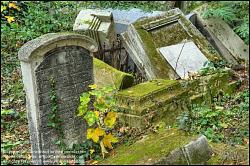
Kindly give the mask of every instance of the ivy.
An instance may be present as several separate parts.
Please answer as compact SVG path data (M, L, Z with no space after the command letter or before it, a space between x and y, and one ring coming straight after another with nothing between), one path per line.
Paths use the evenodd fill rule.
M103 158L104 158L106 152L107 154L108 152L106 148L110 149L114 149L113 148L112 144L118 142L118 139L112 135L112 130L114 127L117 118L116 107L116 101L114 97L113 96L115 92L115 91L113 87L106 87L100 88L98 89L96 84L88 86L92 89L88 92L84 92L80 97L80 103L78 107L78 112L77 116L83 117L87 123L89 127L87 130L87 139L99 144ZM92 104L92 109L91 107Z
M64 151L66 146L63 140L64 139L64 135L63 131L61 127L62 125L61 126L62 121L59 116L58 111L58 101L55 88L55 79L52 77L50 80L51 89L50 93L51 111L48 116L49 120L47 125L52 128L56 130L58 137L58 138L54 143L59 146Z

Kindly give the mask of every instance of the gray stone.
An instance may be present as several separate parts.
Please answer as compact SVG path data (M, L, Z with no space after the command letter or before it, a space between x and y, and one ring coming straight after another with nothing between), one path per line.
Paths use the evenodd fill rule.
M177 73L182 79L187 78L188 78L188 72L196 72L200 70L203 66L206 61L208 61L208 59L206 58L195 44L194 42L190 41L191 42L186 42L174 45L159 48L159 49L160 52L170 64Z
M81 118L76 118L76 112L79 102L79 97L81 93L88 90L88 85L93 84L93 52L97 52L97 45L93 39L83 35L68 33L61 33L59 34L53 33L51 34L47 34L26 43L19 51L18 56L21 62L22 77L26 94L26 103L29 125L33 164L48 164L59 163L52 157L62 157L63 155L59 153L53 153L56 151L60 151L59 147L54 144L54 142L58 137L58 133L54 128L48 127L49 118L48 117L51 111L51 106L50 93L52 89L50 81L52 77L55 81L55 89L58 100L58 115L62 121L61 126L64 136L64 143L68 146L73 143L80 143L85 138L86 126Z
M175 165L189 165L200 164L204 165L210 159L212 155L212 150L208 143L208 142L205 136L203 135L196 140L191 142L183 147L178 148L174 150L164 158L163 158L156 163L154 164Z
M217 52L215 50L202 34L195 27L189 20L185 18L184 14L177 8L169 11L161 15L156 16L139 20L129 26L126 32L122 34L124 42L124 46L135 63L141 72L145 74L148 80L159 78L164 79L176 79L180 78L176 71L173 68L165 59L160 53L158 49L164 47L178 44L183 42L184 40L193 41L200 50L205 57L210 60L217 59L221 59Z
M223 21L223 20L216 18L203 19L201 14L205 6L202 6L195 11L196 15L197 13L197 26L203 30L207 35L217 48L220 53L225 60L232 64L237 64L237 61L242 60L249 61L249 46L245 44L241 38L230 28L228 24Z
M74 31L87 35L95 40L99 45L99 47L101 47L105 44L107 47L111 47L116 38L116 33L115 35L113 16L111 12L102 10L94 9L84 9L86 10L81 10L76 19L73 27L73 31Z

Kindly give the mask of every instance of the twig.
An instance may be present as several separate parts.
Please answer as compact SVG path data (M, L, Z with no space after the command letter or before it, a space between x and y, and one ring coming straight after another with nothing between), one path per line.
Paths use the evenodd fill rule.
M176 64L175 69L176 70L179 59L185 44L187 40L185 38L183 45L179 54L177 60Z

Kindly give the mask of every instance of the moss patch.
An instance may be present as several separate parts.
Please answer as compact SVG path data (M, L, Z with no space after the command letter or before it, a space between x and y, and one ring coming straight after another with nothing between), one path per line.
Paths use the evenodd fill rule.
M210 143L211 148L212 146L213 151L213 155L211 159L209 160L207 164L212 165L248 165L249 163L249 146L239 146L241 145L235 146L231 146L226 144Z
M100 60L95 58L93 58L93 66L95 83L96 83L98 87L101 87L109 85L113 85L114 86L118 89L124 89L129 87L132 86L134 79L132 75L124 72L122 72L116 69Z
M169 86L173 86L173 85L178 83L178 81L174 80L170 80L156 79L158 80L153 80L143 83L137 85L122 91L120 91L118 95L124 96L137 97L141 97L154 92L157 91L158 91Z
M163 131L158 134L151 134L149 135L145 138L129 146L123 145L122 145L116 149L116 155L112 156L110 156L106 159L99 162L99 164L111 165L116 164L114 165L133 164L153 164L163 157L167 156L170 152L177 148L184 146L192 140L197 138L195 136L191 136L186 133L176 129L170 129Z

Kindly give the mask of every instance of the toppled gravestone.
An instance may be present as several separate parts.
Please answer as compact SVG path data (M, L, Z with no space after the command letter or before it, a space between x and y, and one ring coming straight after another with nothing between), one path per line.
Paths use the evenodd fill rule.
M196 59L200 59L200 54L196 54L198 48L203 55L209 60L220 59L219 55L205 38L195 27L190 21L186 19L183 13L177 8L158 16L142 19L130 25L125 33L122 34L124 42L124 46L135 63L140 70L145 72L147 77L149 80L158 78L167 79L176 79L182 77L176 71L169 63L169 59L165 59L166 56L164 52L159 51L159 49L169 46L176 45L182 43L189 42L193 42L197 48L194 48L193 54L188 56L196 57ZM182 51L182 47L179 47L178 54L172 54L167 56L175 56L177 60L181 55L187 56L185 51ZM192 61L188 59L187 63L192 65ZM183 68L182 64L176 66Z
M97 86L97 87L101 88L105 86L112 86L119 90L122 89L124 89L132 86L133 84L134 79L132 74L125 73L118 70L100 60L96 58L94 58L93 61L94 66L93 67L94 77L94 81Z
M111 48L113 43L116 39L116 35L114 27L114 22L112 13L108 11L95 9L84 9L86 10L81 10L76 19L73 27L73 31L74 31L87 35L95 40L98 44L100 49L106 45L106 48Z
M147 135L144 139L138 141L131 145L121 145L116 148L116 154L108 157L108 158L100 161L99 164L108 165L156 165L160 164L173 165L180 165L205 164L211 157L212 151L205 136L195 136L189 135L182 131L173 128L171 129L167 129L157 133Z
M94 40L86 36L70 33L50 33L37 38L26 43L19 51L18 56L21 62L22 77L26 94L26 103L32 153L32 158L33 164L45 165L46 164L59 164L59 160L66 158L57 144L63 143L68 147L75 143L80 143L86 136L86 125L83 120L76 116L76 111L79 104L79 97L84 91L88 91L88 85L93 84L93 52L97 52L97 45Z
M213 18L205 19L203 18L202 13L207 5L203 5L194 11L196 15L196 25L206 36L218 51L225 60L231 64L236 65L242 60L246 60L249 64L249 46L245 44L243 40L239 37L227 23L221 19L217 18Z

